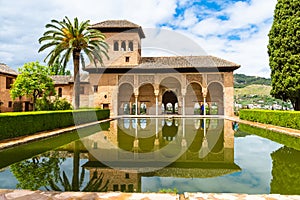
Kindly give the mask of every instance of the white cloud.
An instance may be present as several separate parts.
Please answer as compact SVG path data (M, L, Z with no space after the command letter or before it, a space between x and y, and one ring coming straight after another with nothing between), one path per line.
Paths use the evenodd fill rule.
M268 68L268 57L266 54L266 46L268 41L267 34L271 24L271 19L266 23L267 20L272 18L274 8L277 0L252 0L249 2L213 1L222 7L218 10L205 8L205 6L198 2L183 0L143 0L143 2L136 0L125 1L121 0L109 1L87 0L83 1L77 0L46 0L41 3L37 0L29 0L18 2L0 0L0 30L0 62L4 62L15 69L24 63L30 61L43 60L45 53L41 54L37 53L39 46L38 39L45 30L44 26L52 19L63 19L66 15L70 18L77 17L81 20L91 19L91 23L97 23L104 20L111 19L126 19L140 25L144 28L153 28L165 23L167 28L171 27L177 31L186 35L196 42L209 54L218 56L238 63L242 65L241 72L249 74L256 74ZM241 40L230 40L229 36L239 37ZM179 7L181 12L177 13ZM220 18L220 16L227 19Z

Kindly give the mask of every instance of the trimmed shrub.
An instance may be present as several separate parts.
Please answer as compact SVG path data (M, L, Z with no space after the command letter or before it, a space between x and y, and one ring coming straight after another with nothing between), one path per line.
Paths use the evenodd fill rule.
M284 111L264 110L257 110L253 109L255 110L240 110L240 119L257 122L279 126L284 127L296 129L300 129L300 112L298 111Z
M76 125L82 124L99 120L109 118L110 112L109 110L91 109L80 110L56 111L46 111L28 112L0 113L0 140L9 138L13 138L21 136L30 135L38 132L50 130Z

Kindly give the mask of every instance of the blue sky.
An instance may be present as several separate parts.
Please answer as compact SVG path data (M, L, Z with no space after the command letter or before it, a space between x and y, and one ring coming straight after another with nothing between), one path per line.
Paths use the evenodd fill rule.
M52 19L63 19L65 15L71 18L77 17L81 20L91 20L91 24L110 19L126 19L140 25L145 29L153 29L162 28L182 35L192 41L204 50L206 54L217 56L222 58L240 64L242 67L236 72L251 75L270 77L270 72L268 62L267 48L268 40L268 33L272 24L273 13L276 5L276 0L191 0L117 0L112 1L104 0L87 0L83 1L77 0L45 0L41 1L37 0L12 1L0 0L0 61L15 69L27 62L36 61L42 62L46 54L37 52L40 46L37 41L42 35L45 30L44 26ZM147 41L147 30L144 44L148 44L152 41ZM143 56L148 56L147 52L142 52ZM197 51L190 54L196 55ZM181 47L185 45L183 40Z

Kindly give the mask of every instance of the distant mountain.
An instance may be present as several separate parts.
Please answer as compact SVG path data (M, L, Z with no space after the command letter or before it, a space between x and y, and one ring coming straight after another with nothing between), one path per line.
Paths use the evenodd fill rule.
M266 85L271 86L271 79L267 78L260 77L254 76L249 76L242 74L234 74L234 87L237 88L243 88L250 85Z

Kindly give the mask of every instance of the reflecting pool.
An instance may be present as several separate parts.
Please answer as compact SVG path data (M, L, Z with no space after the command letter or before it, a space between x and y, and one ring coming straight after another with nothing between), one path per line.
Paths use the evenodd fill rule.
M112 191L135 192L154 192L170 190L178 192L227 192L255 194L269 193L290 194L300 194L300 151L282 144L256 135L259 131L250 132L245 128L246 132L242 130L235 132L231 121L221 119L177 118L125 118L94 126L47 139L20 146L15 148L0 151L0 188L18 188L35 190L80 191ZM298 139L293 139L294 143L299 143Z

